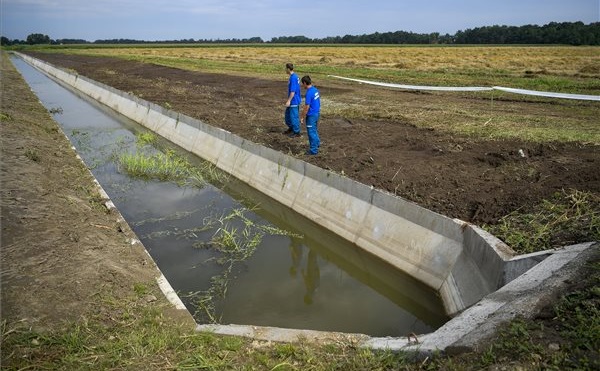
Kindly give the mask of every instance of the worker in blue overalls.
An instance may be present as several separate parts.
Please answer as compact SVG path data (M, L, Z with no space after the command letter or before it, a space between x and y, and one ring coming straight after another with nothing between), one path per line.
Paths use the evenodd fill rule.
M318 153L320 145L320 139L318 133L318 123L320 115L320 94L318 89L312 85L311 77L307 75L301 79L302 86L307 89L305 96L305 103L301 119L303 123L305 119L309 143L309 150L306 151L305 155L315 155Z
M301 101L300 78L293 72L294 67L292 63L286 63L286 72L289 76L288 83L288 93L287 100L285 104L286 108L285 113L285 123L289 128L283 132L291 137L297 137L301 135L300 131L299 108Z

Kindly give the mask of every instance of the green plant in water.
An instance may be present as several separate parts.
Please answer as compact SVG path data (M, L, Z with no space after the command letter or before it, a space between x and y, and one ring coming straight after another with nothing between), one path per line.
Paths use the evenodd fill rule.
M193 167L193 170L190 175L190 185L200 184L207 181L211 183L222 184L226 183L229 178L228 174L220 170L214 165L208 161L204 161L200 166Z
M134 153L124 153L118 154L116 162L120 168L131 176L147 179L157 179L163 181L174 181L180 185L196 187L200 188L205 186L208 182L223 183L227 181L228 175L220 171L212 164L208 162L202 162L200 166L195 166L188 162L185 158L178 155L173 150L167 149L164 153L160 152L150 154L143 151L139 150ZM138 135L138 143L148 144L156 142L156 136L151 133Z
M202 311L209 322L218 323L219 319L216 314L215 301L226 296L228 283L237 263L245 261L253 255L265 235L281 235L302 238L302 236L270 225L258 224L247 216L247 212L256 208L248 209L242 207L234 209L218 218L204 220L205 226L218 227L209 243L200 242L193 245L198 248L214 248L223 255L216 262L224 267L221 274L211 278L211 287L207 290L187 295L187 297L193 297L198 308L196 316ZM233 224L241 226L236 228Z
M139 132L141 133L137 133L136 137L138 146L151 145L157 142L157 137L154 133L150 132Z
M136 153L125 153L120 155L118 161L120 167L132 176L148 179L171 180L171 181L180 182L186 179L188 174L188 170L186 165L181 159L170 154L157 153L153 155L148 155L138 152Z

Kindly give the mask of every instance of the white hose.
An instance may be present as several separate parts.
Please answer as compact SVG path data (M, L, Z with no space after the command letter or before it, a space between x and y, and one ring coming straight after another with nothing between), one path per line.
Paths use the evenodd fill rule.
M402 89L417 90L449 91L483 91L498 90L511 93L546 97L570 99L600 101L600 96L595 95L573 94L538 91L521 89L509 88L497 86L491 87L454 87L432 86L405 85L401 84L385 83L359 79L350 78L332 75L328 75L330 77L352 81L368 84Z

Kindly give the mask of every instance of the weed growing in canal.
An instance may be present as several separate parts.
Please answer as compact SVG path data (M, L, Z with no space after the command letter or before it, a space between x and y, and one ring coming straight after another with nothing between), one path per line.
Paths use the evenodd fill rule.
M88 151L91 147L91 140L90 133L88 132L83 132L77 129L75 129L71 131L71 137L73 141L76 148L80 151Z
M184 186L203 187L210 182L216 182L223 183L228 178L213 165L207 162L203 162L200 166L193 166L184 158L178 155L172 150L150 154L140 150L133 153L123 153L119 155L117 161L119 168L126 172L131 176L146 179L157 179L161 181L172 181ZM143 141L153 141L157 139L143 134Z
M141 133L137 133L136 137L137 141L136 142L139 147L142 147L146 145L152 145L157 142L157 137L154 133L150 132L139 132Z
M228 175L220 171L212 164L208 162L203 162L199 165L192 165L185 157L178 155L173 149L161 149L162 152L153 150L158 147L158 138L156 134L152 132L141 132L136 135L136 152L132 153L121 151L122 153L116 155L116 162L120 169L126 172L131 176L146 179L157 179L163 181L172 181L184 186L189 186L201 188L207 185L207 183L217 183L222 184L227 181Z
M225 298L227 291L227 287L236 268L238 263L244 262L252 256L262 241L265 235L277 235L301 238L303 236L270 225L258 224L248 216L248 213L255 210L241 207L232 210L227 214L217 218L204 220L204 225L210 227L217 228L210 242L198 242L193 245L197 248L213 248L222 254L215 262L224 267L220 274L211 278L211 286L208 290L190 294L186 296L194 299L197 309L195 318L204 317L211 323L217 323L221 320L216 313L215 301Z
M119 164L122 169L126 171L129 175L146 179L158 179L164 181L168 180L180 183L187 179L189 172L187 163L171 152L163 153L159 152L152 155L137 152L135 153L124 153L119 156Z

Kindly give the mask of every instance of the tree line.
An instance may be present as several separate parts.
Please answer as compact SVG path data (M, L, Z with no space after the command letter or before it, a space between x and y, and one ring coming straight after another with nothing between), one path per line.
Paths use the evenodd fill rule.
M203 44L216 43L255 44L259 43L314 44L554 44L577 45L600 45L600 22L591 23L586 25L582 22L552 22L542 26L535 25L513 26L499 25L478 27L473 29L459 30L455 34L425 33L417 33L401 31L355 35L350 35L320 38L309 38L305 36L286 36L274 37L268 42L259 37L254 37L242 39L188 39L153 41L126 39L117 39L97 40L93 42L80 39L62 39L52 40L49 36L37 33L29 35L26 40L10 40L3 36L0 41L2 45L69 44Z

